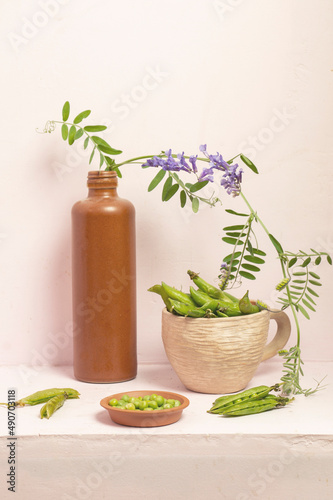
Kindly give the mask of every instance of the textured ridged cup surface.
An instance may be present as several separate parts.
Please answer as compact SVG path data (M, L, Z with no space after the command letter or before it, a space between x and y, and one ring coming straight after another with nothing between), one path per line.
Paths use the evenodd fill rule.
M220 394L240 391L245 388L252 378L260 362L273 356L287 344L291 329L289 317L283 312L273 313L264 310L256 314L225 318L192 318L177 316L164 309L162 313L162 337L166 353L173 368L184 385L190 390L203 393ZM271 318L276 320L278 327L274 339L266 346L269 324Z

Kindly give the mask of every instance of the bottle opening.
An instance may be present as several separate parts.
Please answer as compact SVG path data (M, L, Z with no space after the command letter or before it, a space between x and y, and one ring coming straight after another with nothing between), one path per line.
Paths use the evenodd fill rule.
M88 172L88 176L87 183L88 187L94 188L99 189L97 188L112 187L117 187L118 183L117 177L117 173L114 171L102 171L96 170L98 171L92 171Z

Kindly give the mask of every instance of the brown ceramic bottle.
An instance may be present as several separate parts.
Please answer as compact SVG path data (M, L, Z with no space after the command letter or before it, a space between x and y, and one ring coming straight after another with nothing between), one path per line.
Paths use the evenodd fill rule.
M117 174L111 171L93 171L88 173L88 186L89 190L87 199L77 202L72 208L72 268L73 302L74 375L78 380L96 383L109 383L125 381L134 378L137 372L136 337L136 269L135 246L135 211L132 203L117 196Z

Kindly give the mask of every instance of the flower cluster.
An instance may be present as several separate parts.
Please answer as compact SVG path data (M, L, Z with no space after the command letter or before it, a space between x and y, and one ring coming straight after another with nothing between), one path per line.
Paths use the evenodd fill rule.
M209 155L206 148L206 145L201 145L199 149L203 154L207 158L203 160L209 162L209 168L203 168L202 172L198 176L198 169L196 164L198 157L193 155L186 158L183 153L174 156L171 149L167 150L162 156L154 156L146 161L142 166L155 167L159 167L166 171L184 171L196 174L199 182L206 182L204 181L214 182L214 170L224 172L220 181L221 186L225 188L228 194L235 196L239 195L241 190L242 174L243 170L237 164L230 164L223 160L222 155L218 153L215 155Z

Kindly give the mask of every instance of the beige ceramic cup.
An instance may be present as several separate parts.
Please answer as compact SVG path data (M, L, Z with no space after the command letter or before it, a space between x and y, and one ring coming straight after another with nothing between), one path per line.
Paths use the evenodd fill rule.
M196 392L216 394L222 394L236 392L244 389L252 378L261 362L274 356L285 346L290 336L291 328L289 317L283 312L271 313L265 310L255 314L224 318L193 318L177 316L164 309L162 313L162 339L167 356L173 368L186 388ZM267 344L270 319L276 320L277 326L277 331L271 342Z

